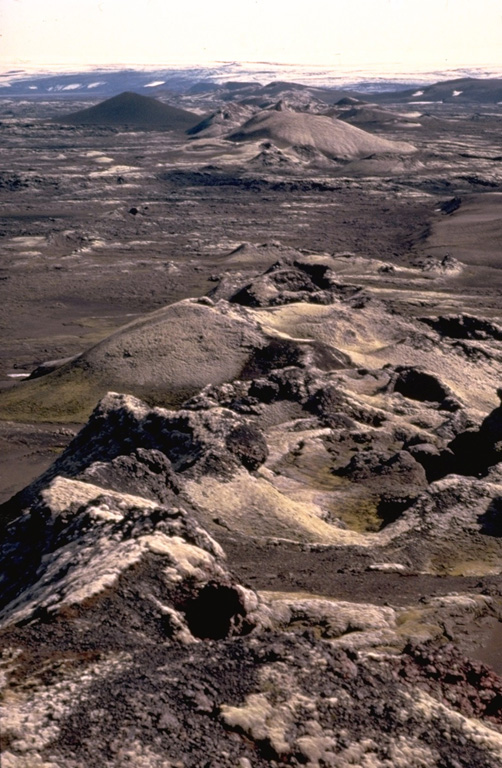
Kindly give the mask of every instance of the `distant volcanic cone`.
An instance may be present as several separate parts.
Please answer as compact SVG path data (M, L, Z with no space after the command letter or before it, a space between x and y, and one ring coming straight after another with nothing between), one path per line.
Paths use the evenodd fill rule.
M257 114L228 136L229 140L240 142L268 139L281 148L292 146L311 147L331 158L352 159L374 154L409 153L415 150L410 143L390 141L370 134L351 125L320 115L294 112L286 109L281 104L276 109L265 110Z
M161 102L156 99L131 92L124 92L92 107L58 118L59 122L81 125L106 126L128 126L149 130L179 130L184 131L192 127L200 120L200 116L193 113L170 106Z

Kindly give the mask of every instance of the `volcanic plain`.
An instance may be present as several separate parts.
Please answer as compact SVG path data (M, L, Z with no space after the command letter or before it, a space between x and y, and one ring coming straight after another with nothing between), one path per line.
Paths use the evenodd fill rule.
M7 767L78 768L84 765L240 768L269 765L496 768L502 761L502 169L500 82L467 80L368 96L283 83L234 83L147 98L127 92L97 104L69 97L0 100L0 323L0 402L2 574L0 637L4 650L6 719L3 758Z

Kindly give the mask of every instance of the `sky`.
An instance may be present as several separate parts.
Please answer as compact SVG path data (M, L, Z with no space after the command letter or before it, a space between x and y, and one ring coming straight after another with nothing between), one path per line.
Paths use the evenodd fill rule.
M62 66L204 64L217 61L262 62L329 66L347 68L381 65L383 69L411 70L502 65L502 0L0 0L0 68Z

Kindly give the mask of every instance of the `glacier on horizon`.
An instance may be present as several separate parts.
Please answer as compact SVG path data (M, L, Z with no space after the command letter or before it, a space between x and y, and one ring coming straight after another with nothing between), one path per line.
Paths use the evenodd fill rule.
M223 83L230 81L250 81L265 84L272 81L282 80L317 87L351 89L368 93L385 90L397 90L428 85L440 81L469 77L502 77L502 65L491 65L461 68L423 69L406 70L377 64L351 68L320 66L290 65L270 62L216 62L202 65L192 65L168 64L164 66L122 65L77 68L68 66L36 67L0 71L0 96L3 90L7 97L33 92L35 85L39 94L72 91L74 95L92 90L96 96L148 87L154 90L165 86L171 89L182 91L199 81Z

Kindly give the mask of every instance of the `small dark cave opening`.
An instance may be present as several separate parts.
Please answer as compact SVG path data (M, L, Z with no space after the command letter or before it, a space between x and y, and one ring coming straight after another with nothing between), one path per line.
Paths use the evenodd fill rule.
M421 402L443 402L448 396L448 391L436 377L430 374L411 368L398 370L399 374L394 384L394 391L401 393L404 397Z
M239 592L233 587L220 584L216 582L210 582L193 594L184 600L180 607L185 614L188 626L193 635L201 639L216 640L223 639L233 634L246 634L250 629L245 620L245 611Z
M478 521L481 526L481 533L489 536L498 537L502 537L502 497L494 497L491 501L485 512L478 516Z
M415 503L417 496L411 495L398 496L390 494L382 494L377 505L377 514L381 522L380 528L377 530L382 530L399 519L405 511Z

